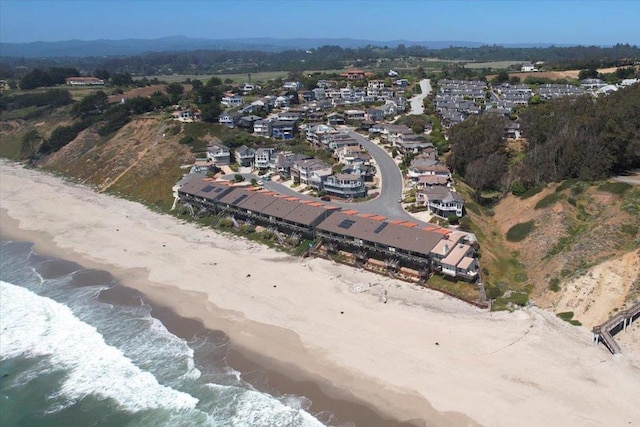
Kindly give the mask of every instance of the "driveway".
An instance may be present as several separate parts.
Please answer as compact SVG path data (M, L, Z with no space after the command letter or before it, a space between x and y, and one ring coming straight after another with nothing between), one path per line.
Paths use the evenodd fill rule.
M424 110L423 101L430 93L432 89L429 79L424 79L419 82L421 89L422 94L418 94L411 98L410 101L411 108L410 113L412 115L418 115L423 114Z

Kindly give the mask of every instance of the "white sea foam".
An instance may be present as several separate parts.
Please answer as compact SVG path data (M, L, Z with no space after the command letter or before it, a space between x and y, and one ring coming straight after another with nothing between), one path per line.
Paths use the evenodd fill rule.
M75 317L69 308L51 299L37 295L23 288L0 280L0 355L2 359L24 356L46 356L54 367L68 371L59 393L71 402L75 402L90 394L105 398L112 398L122 409L132 412L153 408L184 409L194 408L199 401L195 397L159 384L153 375L138 368L116 348L108 345L96 329Z
M229 418L225 420L228 425L235 427L270 426L313 427L319 427L324 425L301 407L305 405L301 402L293 402L293 397L289 396L286 400L293 405L290 406L267 394L259 391L211 383L206 385L219 396L218 401L226 401Z

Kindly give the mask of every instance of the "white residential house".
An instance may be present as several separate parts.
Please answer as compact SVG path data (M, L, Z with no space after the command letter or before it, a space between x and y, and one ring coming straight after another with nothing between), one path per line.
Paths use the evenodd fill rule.
M219 116L218 120L219 124L232 128L236 126L239 122L241 116L240 114L232 113L224 113Z
M429 211L435 215L442 218L461 217L464 215L464 199L450 188L445 186L433 186L426 189L419 191L416 196L416 201L423 204L428 207Z
M244 84L240 86L240 89L243 93L245 95L249 94L255 90L257 90L261 88L260 86L253 83L244 83Z
M306 129L306 138L311 144L318 145L321 143L320 139L322 135L333 133L337 132L334 127L323 124L320 124L315 126L311 126Z
M172 117L174 121L175 120L183 122L192 122L195 120L195 116L192 112L191 110L179 110L181 111L176 111L172 113Z
M283 84L283 88L287 90L290 90L297 91L303 87L302 83L301 83L297 81L288 81Z
M323 183L324 190L330 195L343 198L356 198L365 197L367 193L367 189L364 182L363 176L355 173L349 174L340 173L338 174L327 176Z
M230 165L230 151L228 147L222 144L212 144L207 146L206 158L214 164L214 165L219 166Z
M274 165L275 158L277 153L275 148L258 148L255 152L255 168L261 171L271 169Z
M228 92L226 93L225 93L221 100L221 103L229 108L233 108L242 106L243 104L243 100L241 96L239 95Z
M523 64L521 67L521 72L537 72L538 70L533 64L529 63L527 64Z
M290 100L288 97L284 96L279 96L275 99L274 106L276 108L285 108L290 106Z

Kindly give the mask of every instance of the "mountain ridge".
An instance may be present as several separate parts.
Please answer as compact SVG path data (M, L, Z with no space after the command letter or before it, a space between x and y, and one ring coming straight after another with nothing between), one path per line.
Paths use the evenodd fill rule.
M422 46L432 49L439 49L451 47L473 48L488 45L494 45L509 48L559 46L557 47L575 46L571 44L531 43L518 43L497 44L468 41L419 41L401 40L379 41L362 39L340 38L245 38L220 39L193 38L177 35L153 39L132 38L117 40L113 39L46 41L15 43L0 43L0 57L23 57L30 58L124 56L155 52L202 50L202 49L221 50L253 50L267 52L279 52L292 49L311 49L326 45L335 45L345 48L358 48L370 45L394 47L403 44L407 46Z

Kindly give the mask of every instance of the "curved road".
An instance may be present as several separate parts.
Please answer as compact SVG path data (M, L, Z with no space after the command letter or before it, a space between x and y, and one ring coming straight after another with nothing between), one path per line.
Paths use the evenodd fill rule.
M423 114L424 110L423 101L430 93L432 89L429 79L424 79L419 82L421 89L421 94L416 95L410 99L411 110L410 113L412 115L418 115Z

